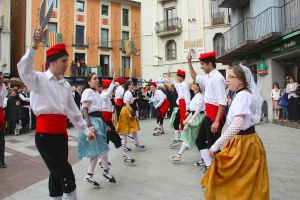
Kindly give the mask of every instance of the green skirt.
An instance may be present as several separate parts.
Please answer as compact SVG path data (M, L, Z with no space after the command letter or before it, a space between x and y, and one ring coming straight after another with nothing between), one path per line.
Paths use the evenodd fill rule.
M174 129L174 125L173 124L175 120L177 112L178 112L179 108L178 107L174 107L176 108L173 108L173 111L171 115L170 121L170 125L171 129Z
M191 126L185 125L180 137L180 140L191 148L196 147L195 141L196 141L198 134L200 126L205 116L204 112L203 114L198 115L195 119L190 125Z

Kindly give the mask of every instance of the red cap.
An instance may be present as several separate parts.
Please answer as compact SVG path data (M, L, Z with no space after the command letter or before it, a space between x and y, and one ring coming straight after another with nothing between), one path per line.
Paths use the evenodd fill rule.
M109 87L109 86L112 82L112 80L103 80L102 83L102 87L105 88Z
M178 69L177 71L177 75L181 77L185 78L186 74L185 71Z
M157 83L155 82L151 82L151 85L155 87L156 88L157 87Z
M64 43L61 43L57 44L49 48L46 52L46 65L45 63L46 71L48 67L50 62L58 59L59 58L60 58L66 55L69 56L66 50L66 47Z
M126 83L126 79L120 77L116 79L116 83L117 82L121 85L125 84Z
M200 54L199 58L200 62L201 60L210 59L208 58L216 59L217 52L213 51L213 52L204 53Z

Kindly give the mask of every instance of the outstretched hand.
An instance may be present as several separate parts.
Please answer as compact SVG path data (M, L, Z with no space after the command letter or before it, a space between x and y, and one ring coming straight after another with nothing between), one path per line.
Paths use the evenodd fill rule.
M36 48L37 48L40 43L40 41L41 43L43 39L46 34L47 30L47 29L42 30L41 28L36 28L33 35L33 47Z

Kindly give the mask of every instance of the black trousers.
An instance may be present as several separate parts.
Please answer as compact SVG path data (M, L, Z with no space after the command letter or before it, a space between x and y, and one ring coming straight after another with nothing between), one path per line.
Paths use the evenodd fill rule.
M65 134L60 134L56 135L50 134L37 133L35 137L35 142L38 150L46 165L50 172L49 179L49 185L48 183L49 191L49 195L52 197L56 197L61 196L65 193L70 193L76 189L75 178L70 164L68 161L68 142Z
M159 114L160 112L160 107L156 109L156 118L157 124L163 125L164 117L163 117Z
M21 107L20 112L20 116L22 128L23 130L29 127L27 127L29 124L29 120L30 122L29 117L29 108L23 107Z
M109 126L111 130L107 132L107 142L108 144L110 140L113 144L114 142L115 148L118 148L122 146L121 139L118 133L117 133L115 128L112 122L105 122L107 126Z
M217 140L221 135L222 129L225 123L225 117L221 118L220 123L220 127L218 132L216 133L212 133L211 131L211 127L213 123L211 119L209 117L205 116L202 123L201 123L198 135L196 140L196 144L198 148L198 150L207 149L209 149Z
M292 98L288 99L288 106L290 118L290 120L297 120L298 118L298 109L299 111L298 104L298 98L290 97Z
M4 157L5 147L5 137L4 139L5 135L3 130L1 130L0 133L0 161L4 161Z
M180 113L179 108L176 114L175 119L173 123L173 125L175 130L179 130L180 122Z
M120 114L121 111L123 106L120 107L116 105L115 106L117 117L118 121L119 120Z

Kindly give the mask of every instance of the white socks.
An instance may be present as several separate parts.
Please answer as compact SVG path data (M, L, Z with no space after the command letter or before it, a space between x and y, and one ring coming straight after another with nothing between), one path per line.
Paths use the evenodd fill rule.
M121 143L122 141L122 146L126 146L127 140L127 135L125 134L120 134L121 140L122 138Z
M122 156L122 158L130 158L126 152L125 152L124 148L120 147L122 148L117 148L119 149Z
M139 145L139 142L138 137L136 132L132 133L133 136L136 144L137 145Z
M204 149L200 150L200 152L201 156L204 161L206 166L209 167L211 165L212 159L209 154L208 151L208 149Z
M90 158L90 162L88 168L87 173L92 174L94 174L94 172L98 159L98 158L99 157L95 156Z
M66 193L65 200L78 200L76 189L74 191L70 193Z
M186 150L188 146L184 143L182 143L180 150L178 153L178 154L182 155L185 150Z
M180 131L179 130L175 130L175 141L178 141L180 137Z
M53 200L62 200L62 197L64 196L61 196L57 197L52 197Z

